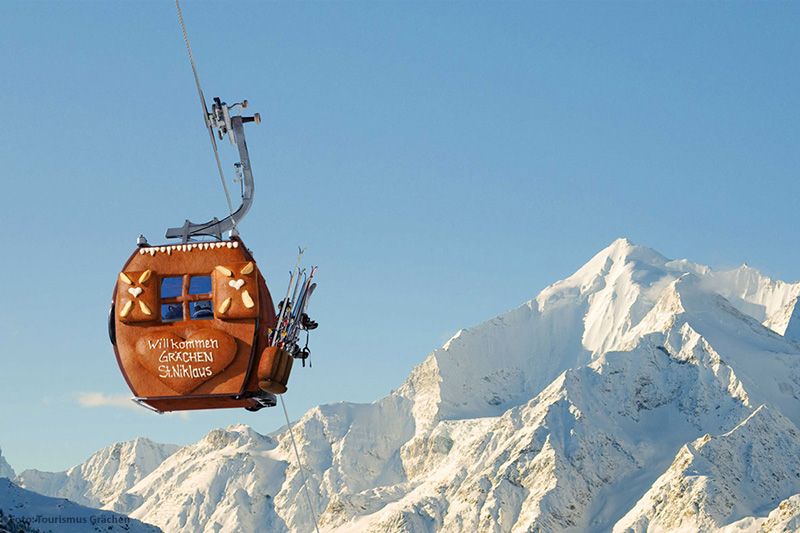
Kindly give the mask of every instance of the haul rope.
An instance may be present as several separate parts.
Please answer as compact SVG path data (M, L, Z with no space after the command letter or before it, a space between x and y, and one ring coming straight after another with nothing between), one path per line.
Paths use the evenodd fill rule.
M309 492L307 487L306 480L295 439L293 433L293 428L290 421L283 397L283 394L280 395L281 403L286 419L289 432L292 442L296 459L303 481L303 487L308 503L311 514L314 520L314 524L316 532L319 533L317 516L314 511Z
M219 173L228 205L234 230L238 233L238 230L228 189L226 184L222 167L211 123L209 121L209 114L201 87L197 71L181 11L179 3L179 0L175 0L175 4L177 9L185 42L193 72L204 115L204 120L206 123L213 149Z

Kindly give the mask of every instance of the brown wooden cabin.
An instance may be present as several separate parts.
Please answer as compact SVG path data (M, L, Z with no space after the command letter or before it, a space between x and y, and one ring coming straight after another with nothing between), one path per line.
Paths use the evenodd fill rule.
M241 407L252 410L275 405L276 395L285 392L293 359L283 350L268 346L269 330L275 327L277 319L271 295L253 257L238 237L228 241L140 247L131 255L119 275L114 291L109 324L109 332L120 369L137 402L160 412L168 411Z

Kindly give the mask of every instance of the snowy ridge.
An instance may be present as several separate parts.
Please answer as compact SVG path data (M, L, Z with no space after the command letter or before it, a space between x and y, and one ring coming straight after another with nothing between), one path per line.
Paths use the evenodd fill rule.
M137 533L157 533L161 531L157 528L115 513L84 507L64 499L51 498L21 488L5 478L0 478L0 509L4 517L12 517L18 525L22 520L33 530L56 533L79 533L96 532L112 533L116 532Z
M166 531L286 531L283 521L275 514L273 501L281 486L284 476L285 462L274 459L277 442L272 438L260 435L247 426L240 425L224 430L214 430L195 445L184 447L164 461L157 470L106 507L159 526Z
M302 416L294 428L313 503L323 532L360 532L675 531L794 531L800 519L800 362L800 327L795 310L800 285L774 281L745 266L724 273L687 261L671 261L656 252L621 239L599 253L573 275L544 289L535 299L500 316L460 332L418 366L396 392L371 404L342 403L318 406ZM287 431L264 436L240 425L215 431L166 459L150 474L105 505L173 532L314 531Z
M132 441L118 443L98 451L85 462L64 472L53 473L34 470L25 470L13 481L19 486L44 495L68 499L79 504L98 508L113 500L153 471L169 456L178 450L180 446L169 444L158 444L146 438L138 438Z
M775 281L761 274L744 263L740 268L731 271L719 272L709 271L705 277L708 288L724 297L735 307L744 313L752 317L780 334L784 334L795 306L797 297L800 292L800 287L797 283L791 284L780 281Z
M709 434L683 446L670 467L656 482L639 502L615 527L615 531L710 531L732 522L756 515L765 508L771 509L780 494L794 494L800 490L800 433L790 421L766 406L760 406L744 421L730 431L713 437ZM697 512L686 513L694 506Z
M768 516L761 524L761 530L764 533L773 533L797 531L800 530L800 494L796 494L782 501Z

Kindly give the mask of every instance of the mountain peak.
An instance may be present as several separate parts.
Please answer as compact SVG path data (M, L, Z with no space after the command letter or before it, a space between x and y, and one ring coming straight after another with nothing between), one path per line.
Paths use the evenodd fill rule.
M669 259L652 249L638 245L625 238L619 238L595 255L571 276L549 287L542 292L539 297L549 294L548 289L554 288L579 287L581 293L593 292L605 286L609 277L615 278L625 271L631 272L635 270L642 271L643 275L638 277L648 277L645 271L655 271L655 275L659 277L667 270L672 270Z
M259 434L249 426L241 423L231 425L224 429L220 428L214 430L208 433L197 445L216 450L222 449L230 446L239 447L252 444L259 445L273 442L271 438L267 436Z
M6 479L0 479L0 514L7 523L17 521L27 526L23 529L12 528L11 531L39 531L43 524L47 531L57 531L61 533L80 533L89 530L93 531L137 533L160 533L160 528L114 512L83 506L62 498L49 497L20 487ZM7 531L2 522L0 522L0 531Z
M669 260L656 251L650 248L636 244L626 238L618 238L602 251L597 254L597 256L606 256L618 261L637 260L647 263L666 264Z
M178 450L179 446L171 444L159 444L145 437L140 437L130 441L118 442L100 450L83 463L63 472L44 472L36 470L25 470L14 480L20 487L53 497L67 498L81 505L100 506L105 504L132 487L154 470L168 457Z
M750 268L745 276L739 270L718 272L687 260L672 261L654 250L620 237L598 253L573 275L546 288L531 302L476 326L461 330L414 371L399 392L414 402L414 416L419 431L425 432L441 420L492 415L540 392L564 370L586 364L612 350L631 350L646 336L667 331L680 321L679 316L688 310L692 321L715 315L724 321L735 320L737 327L742 327L741 319L748 316L756 329L759 323L769 326L768 318L779 312L787 313L784 328L793 308L781 311L787 304L796 301L800 286L774 282Z
M624 237L620 237L613 241L606 249L628 249L638 246L628 239Z
M0 450L0 478L5 477L12 479L15 477L15 473L13 469L2 455L2 450Z

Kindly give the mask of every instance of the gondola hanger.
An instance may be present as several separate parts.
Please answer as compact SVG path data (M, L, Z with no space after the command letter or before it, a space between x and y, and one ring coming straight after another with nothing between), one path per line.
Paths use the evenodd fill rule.
M233 236L238 235L238 230L237 226L248 212L253 201L254 183L243 125L249 122L260 124L260 114L256 113L250 117L241 116L241 111L248 107L248 100L229 106L218 98L214 98L211 113L206 113L205 118L210 134L215 153L217 154L216 140L214 138L214 129L221 141L227 134L232 145L237 146L240 160L236 165L237 171L241 171L242 177L242 203L234 213L230 201L226 185L225 191L231 213L221 221L215 218L208 222L200 224L193 223L188 220L181 227L169 228L166 232L166 239L179 238L185 243L198 236L209 236L221 241L223 233L231 230Z

